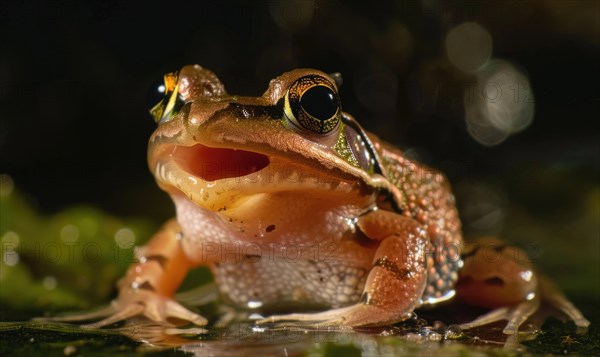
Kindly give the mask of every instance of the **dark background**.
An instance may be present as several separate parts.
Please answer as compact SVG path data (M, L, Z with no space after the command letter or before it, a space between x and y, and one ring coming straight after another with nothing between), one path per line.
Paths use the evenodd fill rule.
M378 3L327 1L300 1L285 5L281 1L139 2L102 1L54 2L17 1L0 4L0 171L11 175L17 187L36 201L41 212L54 212L75 203L91 203L117 215L143 214L162 218L172 211L165 196L159 194L145 164L146 142L154 127L145 107L149 85L167 71L175 70L186 64L197 63L215 71L232 94L261 95L271 78L299 66L343 73L341 93L344 109L354 115L367 129L396 144L428 164L446 171L453 183L480 177L522 175L521 163L542 167L565 166L583 170L597 180L600 156L597 127L599 98L599 3L595 1L445 1L425 0ZM493 56L510 61L528 74L535 97L535 118L531 126L492 148L480 144L467 133L463 110L461 87L472 79L454 70L445 57L444 41L448 30L466 21L478 22L493 36ZM553 205L544 200L537 206L553 210ZM570 191L570 187L552 187L553 191Z

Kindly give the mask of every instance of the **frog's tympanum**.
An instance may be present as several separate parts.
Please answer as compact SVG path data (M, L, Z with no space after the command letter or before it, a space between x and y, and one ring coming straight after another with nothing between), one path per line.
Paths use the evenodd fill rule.
M462 326L468 328L503 319L509 320L505 333L513 333L546 300L565 313L581 327L590 324L560 292L535 274L527 259L510 259L520 252L491 239L464 251L459 218L448 182L442 174L406 158L401 151L363 130L351 115L343 111L337 89L342 77L308 69L294 70L272 80L263 96L247 97L228 94L213 72L196 65L165 75L151 113L159 125L149 141L148 163L161 189L171 194L178 216L167 223L138 253L138 260L119 282L119 295L110 308L110 316L92 325L98 327L139 315L164 324L177 319L204 326L208 320L174 301L174 294L189 270L202 265L210 268L222 298L233 305L269 316L256 323L285 322L308 326L378 326L392 324L408 318L416 308L445 301L458 294L464 301L493 309L490 313ZM492 246L496 259L485 259ZM288 313L271 315L275 311Z

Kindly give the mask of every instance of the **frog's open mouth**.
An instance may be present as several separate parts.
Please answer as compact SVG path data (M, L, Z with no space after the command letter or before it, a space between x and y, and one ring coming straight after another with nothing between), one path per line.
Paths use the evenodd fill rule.
M199 144L187 147L185 146L176 146L173 151L172 155L180 166L186 171L196 177L205 181L215 181L230 178L242 177L260 171L269 165L270 161L268 156L253 152L242 150L222 148L212 148Z
M228 211L241 207L251 207L267 193L296 192L325 191L332 195L346 195L359 187L354 180L349 180L328 168L324 169L320 162L313 162L294 155L299 155L286 151L286 157L262 151L257 152L231 148L236 144L228 143L228 147L217 148L195 143L189 146L174 144L159 145L161 147L151 147L152 157L150 164L161 188L173 195L183 195L199 206L211 210L218 210L226 207Z

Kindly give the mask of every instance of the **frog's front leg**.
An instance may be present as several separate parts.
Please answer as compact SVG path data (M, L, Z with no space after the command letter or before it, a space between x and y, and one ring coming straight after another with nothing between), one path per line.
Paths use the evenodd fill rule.
M269 322L288 321L302 324L306 323L319 326L337 325L350 327L386 325L406 319L417 306L425 288L426 279L425 256L425 247L428 239L424 230L417 222L409 218L387 211L374 211L359 218L358 225L362 232L370 238L381 242L372 260L372 266L366 281L360 301L353 305L317 313L278 315L256 321L260 324Z
M119 297L113 301L109 307L96 313L53 319L60 321L76 321L94 319L109 316L102 320L84 326L90 328L98 328L139 315L143 315L152 320L159 323L169 324L168 318L192 322L197 325L205 325L208 321L201 316L190 311L172 299L173 295L188 272L195 264L187 258L180 244L181 230L178 223L173 219L166 223L161 229L137 254L139 262L129 267L126 275L119 282Z

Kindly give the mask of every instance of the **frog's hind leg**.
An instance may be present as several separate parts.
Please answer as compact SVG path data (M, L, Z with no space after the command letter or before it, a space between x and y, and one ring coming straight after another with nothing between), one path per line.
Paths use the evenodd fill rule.
M590 323L582 314L562 293L549 279L536 273L526 253L519 249L494 238L482 238L463 255L464 263L459 282L457 286L458 298L469 304L493 309L493 310L471 322L459 326L464 329L470 329L501 320L509 320L503 332L509 335L517 334L521 325L539 310L540 305L544 303L563 312L574 321L579 330L584 331Z
M546 278L540 277L538 293L533 299L524 301L516 305L497 308L479 317L473 321L459 325L463 329L467 330L489 324L497 321L504 320L508 321L503 331L504 334L510 335L517 334L521 326L530 317L537 312L542 302L546 303L566 314L576 324L579 333L585 332L590 324L590 322L583 315L562 293L551 281Z
M366 281L361 300L353 305L317 313L293 314L274 316L257 321L258 324L270 322L291 321L294 325L331 326L374 326L391 324L408 318L414 309L419 303L425 287L426 279L425 258L424 253L427 240L426 234L419 224L411 219L384 211L376 211L368 215L374 215L364 219L360 225L361 230L370 238L381 241L373 259L373 264Z

